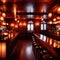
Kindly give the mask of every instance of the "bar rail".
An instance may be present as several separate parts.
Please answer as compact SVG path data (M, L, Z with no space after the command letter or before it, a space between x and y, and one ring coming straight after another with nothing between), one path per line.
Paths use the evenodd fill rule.
M41 40L39 36L37 35L39 34L33 33L34 37L36 37L36 40L44 47L51 53L53 57L58 58L60 59L60 57L57 53L53 48L52 46L51 46L47 43Z

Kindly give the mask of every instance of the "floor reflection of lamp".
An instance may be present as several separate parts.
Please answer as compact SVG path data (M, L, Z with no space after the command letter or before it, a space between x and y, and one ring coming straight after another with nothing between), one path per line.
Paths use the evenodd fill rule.
M0 59L6 59L6 42L0 42Z

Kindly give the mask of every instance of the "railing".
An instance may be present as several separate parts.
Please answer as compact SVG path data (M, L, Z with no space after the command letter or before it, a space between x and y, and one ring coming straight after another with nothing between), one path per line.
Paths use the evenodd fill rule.
M34 35L36 39L39 43L40 44L46 48L52 55L54 57L59 58L59 56L54 49L54 48L47 43L40 39L40 37L36 34L34 32Z

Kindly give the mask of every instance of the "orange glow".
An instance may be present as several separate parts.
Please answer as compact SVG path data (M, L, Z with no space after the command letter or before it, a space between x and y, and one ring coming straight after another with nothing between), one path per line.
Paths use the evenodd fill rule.
M6 23L4 22L1 24L6 25Z
M11 26L13 27L14 25L12 22Z
M24 21L23 26L26 26L26 23Z
M19 20L16 22L19 23Z
M53 21L56 21L56 18L54 18Z
M4 13L2 13L2 16L5 17L7 15Z
M52 17L52 13L49 13L48 16L50 19Z
M4 20L3 16L2 18L1 16L0 20Z
M15 18L15 21L17 21L17 18Z
M60 41L58 41L58 48L60 48Z
M5 35L8 35L8 33L6 32L2 33Z
M42 18L41 20L43 21L45 19Z
M6 0L0 0L4 3L6 3Z
M49 39L48 36L46 42L49 43Z
M10 38L13 38L13 34L12 32Z
M18 28L18 25L15 25L15 28Z
M14 3L13 8L14 16L16 19L16 5Z
M52 39L50 39L50 45L52 45Z
M39 26L39 23L37 22L34 24L37 26Z
M54 40L53 47L57 47L57 42L58 41Z
M59 16L55 18L59 19L57 20L60 20L60 16Z
M6 43L2 42L0 44L0 58L5 59L6 57Z
M8 23L5 25L10 25Z
M59 35L59 32L57 32L57 35Z
M57 10L58 13L60 13L60 6Z
M19 26L22 26L22 23L20 21Z
M35 19L40 19L40 17L36 17Z
M52 24L52 21L50 21L49 24Z

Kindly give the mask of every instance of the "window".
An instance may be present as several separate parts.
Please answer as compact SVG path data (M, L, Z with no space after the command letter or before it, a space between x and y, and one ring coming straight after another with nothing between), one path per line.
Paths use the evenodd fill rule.
M34 26L32 21L29 21L27 27L28 32L29 31L33 31L34 30Z
M44 22L45 23L41 23L41 30L46 30L46 23Z

